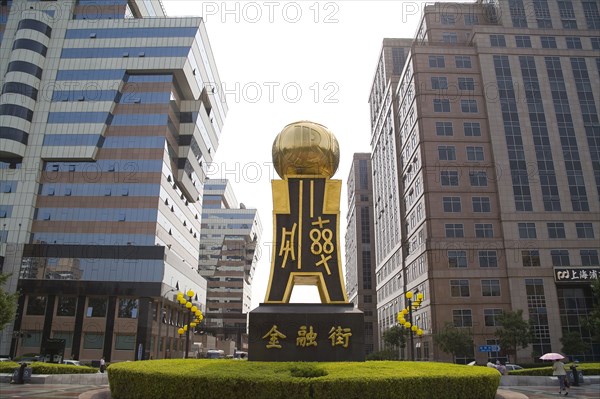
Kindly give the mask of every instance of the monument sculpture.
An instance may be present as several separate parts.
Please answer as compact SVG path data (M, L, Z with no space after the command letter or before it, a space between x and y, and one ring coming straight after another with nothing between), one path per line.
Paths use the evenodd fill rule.
M264 303L249 314L249 360L270 361L364 361L364 314L347 301L339 249L339 229L341 181L331 179L337 170L340 154L337 139L326 127L314 122L302 121L287 125L275 138L272 153L275 169L282 180L272 180L274 241L269 282ZM295 285L314 285L318 288L321 304L302 303L294 304L289 303L292 290Z

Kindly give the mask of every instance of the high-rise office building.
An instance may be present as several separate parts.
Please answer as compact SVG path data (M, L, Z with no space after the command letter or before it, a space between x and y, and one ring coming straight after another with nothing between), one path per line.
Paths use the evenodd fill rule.
M496 344L497 316L503 312L521 310L533 327L534 341L525 349L519 349L519 358L531 361L542 353L562 351L561 337L568 332L576 332L591 347L587 353L575 354L580 360L600 358L600 346L593 342L584 321L593 303L589 281L600 273L598 249L600 230L600 127L598 121L600 86L600 17L597 1L513 0L466 3L440 3L424 6L423 16L395 90L388 101L393 112L379 111L390 85L374 85L371 99L373 127L372 134L378 305L380 334L396 322L396 312L406 306L405 292L420 290L425 300L412 317L425 334L414 342L417 359L450 360L451 356L436 349L431 337L449 323L473 333L474 351L458 357L457 362L505 357L507 352L478 352L479 346ZM378 70L375 83L382 77L393 84L394 73ZM392 53L383 51L379 65L392 65ZM381 141L385 131L390 142Z
M348 296L348 300L364 313L364 339L366 355L378 350L378 334L375 272L375 254L373 249L374 239L373 218L371 153L355 153L347 182L348 207L345 246L346 289Z
M1 1L0 10L2 92L0 102L1 259L4 273L14 273L11 288L20 290L18 315L13 329L3 336L1 354L37 353L49 337L66 340L65 355L87 360L103 357L112 361L181 356L184 345L176 330L184 324L183 310L173 301L177 291L194 290L193 301L204 311L206 281L197 272L198 264L205 163L212 161L228 107L222 97L210 88L219 86L219 77L202 18L166 18L161 1L119 0L107 1L67 0L63 1Z
M229 180L224 179L210 179L205 182L202 219L199 273L207 279L208 285L205 319L202 328L221 340L234 340L236 349L248 351L247 316L251 309L251 286L257 262L260 255L260 240L262 233L262 226L256 209L247 209L243 203L238 203Z

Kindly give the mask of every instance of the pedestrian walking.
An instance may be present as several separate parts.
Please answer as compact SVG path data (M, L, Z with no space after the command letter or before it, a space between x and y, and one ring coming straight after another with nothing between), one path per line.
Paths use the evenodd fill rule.
M567 374L564 363L560 360L555 360L553 364L553 375L558 377L560 389L558 394L561 395L565 390L565 397L569 393L568 389Z

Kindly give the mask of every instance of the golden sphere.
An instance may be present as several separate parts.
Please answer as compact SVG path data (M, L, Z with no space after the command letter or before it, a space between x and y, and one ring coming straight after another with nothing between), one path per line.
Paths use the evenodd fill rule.
M330 130L324 126L314 122L306 121L298 121L285 126L275 139L272 148L272 157L275 169L281 178L292 175L300 175L331 178L335 173L339 164L340 153L338 141Z

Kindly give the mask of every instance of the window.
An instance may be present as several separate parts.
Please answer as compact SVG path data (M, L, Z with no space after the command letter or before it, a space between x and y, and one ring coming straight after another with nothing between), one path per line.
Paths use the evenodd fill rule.
M119 334L116 334L115 339L115 350L135 350L136 335Z
M491 208L490 199L489 197L472 197L472 202L473 212L480 213L482 213L491 212Z
M443 197L443 206L444 212L452 212L454 213L461 212L461 204L460 197Z
M550 250L552 261L553 266L557 267L562 266L570 266L570 261L569 254L568 250Z
M442 40L444 43L451 44L456 44L457 42L457 34L453 32L443 32L442 36Z
M471 57L469 56L462 56L459 55L455 56L455 62L456 68L463 69L465 69L472 68Z
M84 333L84 337L83 348L86 349L101 349L103 348L104 338L104 334L102 333Z
M445 224L445 228L446 238L463 238L464 236L464 231L463 224Z
M524 267L537 267L541 266L541 264L539 250L522 250L521 253L522 259L522 263Z
M582 45L581 40L579 37L566 37L566 42L567 48L572 49L582 49Z
M54 331L53 334L53 339L64 339L65 341L65 348L72 348L73 338L73 332L71 331Z
M475 14L464 14L464 24L467 26L478 25L479 21L478 20L478 16Z
M441 185L444 186L458 186L459 182L458 172L456 171L441 171L440 173L441 181Z
M485 326L489 327L500 326L500 324L497 320L497 318L503 314L502 309L484 309L484 322Z
M434 112L446 112L444 113L450 112L450 104L449 99L435 99L433 100Z
M516 42L516 46L519 48L530 48L532 47L530 37L528 36L518 36L518 34L515 38Z
M137 318L138 308L138 300L129 298L119 298L118 317L121 318Z
M453 134L453 127L452 122L436 122L436 132L437 136L452 136Z
M541 38L541 42L542 48L557 48L557 45L555 37L546 36L542 36Z
M470 77L459 77L458 80L458 86L460 90L466 90L473 91L475 88L474 79Z
M481 136L481 132L480 123L478 122L465 122L463 123L464 135L467 137L476 137Z
M441 21L442 25L453 25L455 24L456 16L452 14L441 14Z
M42 316L45 315L45 311L47 302L47 298L44 296L28 296L26 315Z
M88 300L87 317L105 317L107 310L107 299L99 297L90 297Z
M589 40L591 40L591 43L592 49L600 50L600 37L593 37Z
M483 251L478 251L479 265L482 268L493 268L498 267L497 251L493 250L481 250Z
M444 56L429 56L429 66L433 68L443 68L445 67L445 63Z
M586 238L584 239L594 238L594 233L592 223L585 222L583 223L576 223L577 237L580 238Z
M42 331L35 331L29 330L27 331L23 331L23 336L21 346L24 347L34 347L38 349L38 351L41 345L41 341Z
M487 296L500 296L501 293L500 288L500 281L495 279L489 279L491 280L484 279L486 280L481 280L482 288L482 296L486 297Z
M558 1L559 11L563 29L577 29L577 23L575 17L575 15L571 1Z
M56 316L65 316L70 317L75 316L76 309L77 305L77 297L73 296L66 296L62 297L59 297L58 300L56 312Z
M455 146L438 146L438 154L439 160L456 160Z
M467 160L470 161L483 161L484 159L483 147L475 147L467 146L466 148L467 156Z
M446 77L431 77L431 82L432 88L433 90L444 89L448 89L448 82Z
M470 185L476 187L484 187L488 185L487 180L487 173L484 171L470 171L469 173Z
M566 238L564 226L564 223L560 223L559 222L555 223L547 223L548 235L549 238Z
M462 250L447 250L448 262L448 267L453 268L467 268L467 260L466 251Z
M599 255L598 257L598 252L597 250L587 249L582 249L584 250L580 250L581 261L581 265L584 266L600 266Z
M597 1L582 1L582 3L585 19L586 17L587 29L600 29L600 13L598 7Z
M475 226L475 234L477 238L492 238L494 237L493 230L493 225L490 223L476 223Z
M533 239L537 238L536 227L535 223L531 222L526 222L524 223L518 223L519 238L524 239Z
M461 100L461 111L465 113L474 113L478 112L477 101L474 99L466 99ZM449 106L448 104L448 108L449 110Z
M468 280L450 280L451 294L452 297L470 297L469 282Z
M470 309L460 309L458 310L453 310L453 321L454 327L472 327L472 313Z
M506 47L506 43L504 35L490 35L490 43L492 47Z

